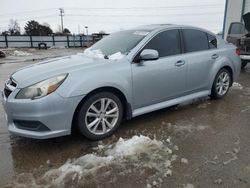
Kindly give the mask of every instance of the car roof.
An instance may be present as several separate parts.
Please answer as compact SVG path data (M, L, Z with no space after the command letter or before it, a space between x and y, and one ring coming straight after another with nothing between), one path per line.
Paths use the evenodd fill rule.
M167 28L180 27L179 25L169 24L152 24L148 25L145 25L134 28L137 29L151 31L161 29Z
M193 26L188 25L184 25L170 24L152 24L148 25L140 26L133 29L150 31L156 31L164 29L179 28L195 29L199 30L215 35L215 34L208 30L201 28Z

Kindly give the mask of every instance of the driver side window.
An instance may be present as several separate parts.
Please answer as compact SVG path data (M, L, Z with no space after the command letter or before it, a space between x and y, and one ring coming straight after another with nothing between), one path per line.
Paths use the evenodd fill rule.
M179 31L176 29L172 30L164 31L158 34L148 42L144 48L145 49L153 49L158 51L159 55L159 57L163 57L180 54L182 50L181 51L180 36Z

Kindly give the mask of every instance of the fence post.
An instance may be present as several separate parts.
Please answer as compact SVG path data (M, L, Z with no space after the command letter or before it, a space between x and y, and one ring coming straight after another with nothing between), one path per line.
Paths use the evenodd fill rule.
M52 37L53 46L55 46L55 39L53 34Z
M5 40L6 46L8 49L8 42L7 35L5 35Z
M33 48L33 42L31 34L30 37L31 48Z
M80 47L83 47L82 38L82 36L80 36Z
M67 34L67 45L69 48L69 36Z

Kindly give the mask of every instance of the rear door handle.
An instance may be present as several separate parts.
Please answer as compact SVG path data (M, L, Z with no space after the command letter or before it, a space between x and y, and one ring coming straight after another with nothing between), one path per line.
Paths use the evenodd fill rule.
M185 63L185 61L184 60L180 60L176 62L175 65L175 66L179 67L184 65Z
M213 59L216 59L220 56L218 54L214 54L210 57Z

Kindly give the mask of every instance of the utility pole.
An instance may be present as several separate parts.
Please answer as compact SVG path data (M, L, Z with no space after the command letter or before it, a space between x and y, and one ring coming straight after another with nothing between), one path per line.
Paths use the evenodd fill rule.
M88 26L85 26L86 32L86 39L87 47L89 43L88 42Z
M88 35L88 26L85 26L86 32L87 37Z
M61 22L62 32L63 34L63 23L64 9L63 8L59 8L60 14L59 16L61 17Z

